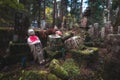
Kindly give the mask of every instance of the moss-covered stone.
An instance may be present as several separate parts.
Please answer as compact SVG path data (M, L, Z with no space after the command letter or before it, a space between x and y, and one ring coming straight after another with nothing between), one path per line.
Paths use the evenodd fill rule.
M27 71L23 70L21 71L12 73L10 72L11 73L6 73L0 74L0 80L61 80L61 79L57 77L57 76L53 74L48 72L48 71L43 70L33 71L35 70L31 70Z
M91 63L97 60L98 58L98 53L99 49L94 47L89 48L91 47L88 48L83 50L77 49L73 49L70 51L74 60L80 65L84 62L85 63L86 62L87 63L91 62Z
M49 79L47 80L63 80L59 78L55 75L53 74L52 74L48 74L47 78Z
M98 52L100 50L98 48L94 47L90 48L95 52Z
M68 77L68 72L61 66L60 65L59 61L55 59L53 59L50 64L49 69L50 67L50 72L54 74L62 79L67 79Z
M42 76L40 76L37 72L33 71L26 71L28 72L24 72L22 76L19 78L22 80L40 80L44 77Z
M67 71L69 75L69 79L73 80L77 80L78 76L79 78L80 73L80 69L78 65L77 66L73 59L68 59L63 63L62 67Z
M20 80L62 80L59 78L55 75L51 73L50 73L47 71L39 70L41 71L25 71L19 79Z
M98 52L98 48L92 47L91 48L83 49L85 50L76 49L72 49L71 52L73 53L77 53L81 55L86 55L95 54L93 53Z

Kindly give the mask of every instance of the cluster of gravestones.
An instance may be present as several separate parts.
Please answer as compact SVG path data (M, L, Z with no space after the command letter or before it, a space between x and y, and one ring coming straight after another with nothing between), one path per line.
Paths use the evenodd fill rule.
M119 68L120 64L120 25L118 28L118 33L116 34L108 34L107 38L106 39L106 44L107 46L106 47L108 52L107 52L104 68L104 79L107 80L119 80L120 78L119 76L120 72L120 66Z
M120 70L119 65L120 67L120 60L119 62L120 58L119 54L120 52L120 26L118 26L118 30L116 34L113 33L113 27L110 22L106 22L108 23L105 23L104 28L103 26L100 30L99 25L98 23L93 24L95 25L90 25L89 28L88 33L91 38L92 41L94 41L92 42L101 40L103 41L103 45L106 47L107 51L107 53L105 57L106 57L104 67L104 79L107 80L118 80L119 78Z
M113 34L113 27L110 22L107 22L107 24L106 22L102 28L100 28L98 23L94 23L93 25L89 25L89 29L88 29L87 33L89 36L89 40L86 41L92 41L94 43L94 47L97 43L100 47L100 44L98 43L105 42L108 35L109 34ZM103 45L102 44L102 46L103 46Z
M113 31L113 27L110 22L107 22L107 24L106 22L102 28L99 28L99 24L98 23L94 23L94 25L89 25L88 34L90 37L91 41L95 42L96 41L102 40L103 41L105 46L106 46L108 51L110 50L113 45L115 45L116 41L117 42L119 43L120 33L120 26L118 26L118 29L117 34L114 34Z
M118 30L116 34L113 33L113 27L110 22L107 22L107 24L106 22L102 28L99 28L99 24L98 23L94 23L94 24L89 26L88 33L91 40L92 41L95 43L95 42L99 42L100 40L102 41L104 46L107 50L107 53L105 57L106 57L104 67L104 80L118 80L119 78L120 70L119 65L120 67L120 54L119 56L120 52L120 26L118 26Z

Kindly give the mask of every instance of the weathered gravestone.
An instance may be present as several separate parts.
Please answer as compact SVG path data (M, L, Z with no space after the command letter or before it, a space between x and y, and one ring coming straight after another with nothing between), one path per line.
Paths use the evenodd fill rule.
M105 37L105 27L102 27L100 32L101 38L102 39L106 38Z
M118 26L118 34L120 34L120 26Z
M104 32L104 41L106 47L107 45L107 41L108 43L107 38L108 35L113 33L113 26L112 26L110 21L106 23L105 22L104 29L105 27Z
M94 23L94 39L98 39L99 37L99 24L98 23Z
M82 44L83 46L83 39L79 36L74 36L66 40L64 44L65 44L65 48L68 50L73 49L77 49L83 47Z
M86 34L84 42L84 45L89 46L93 46L94 44L93 39L94 41L94 27L91 25L88 26L89 28Z
M105 24L104 28L105 26L105 38L108 34L112 34L113 32L113 26L112 26L110 21L106 23Z
M83 28L86 28L87 22L87 20L88 22L87 17L83 17L81 20L80 26Z
M91 25L89 25L88 33L91 38L93 37L94 33L94 27Z

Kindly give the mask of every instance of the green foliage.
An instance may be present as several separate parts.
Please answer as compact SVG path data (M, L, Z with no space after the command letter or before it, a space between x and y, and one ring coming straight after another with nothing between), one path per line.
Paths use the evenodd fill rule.
M100 26L104 24L102 24L103 22L103 9L104 11L102 0L96 0L98 1L91 2L88 4L91 10L91 15L92 16L88 17L88 23L91 24L96 23L96 22L100 24Z
M80 5L81 7L80 2L77 1L79 0L71 0L70 2L69 0L69 5L71 8L71 12L70 10L71 15L75 16L76 20L79 20L80 16Z
M120 4L120 1L118 0L113 0L112 3L112 9L116 10Z
M20 3L17 2L17 0L1 0L0 3L0 14L1 14L0 18L0 22L3 23L8 23L6 24L10 23L14 23L13 20L14 22L14 17L16 12L19 11L23 11L24 9L24 5Z
M6 7L8 7L12 9L20 10L24 9L24 6L20 3L17 2L17 0L1 0L0 2L1 6L5 8Z

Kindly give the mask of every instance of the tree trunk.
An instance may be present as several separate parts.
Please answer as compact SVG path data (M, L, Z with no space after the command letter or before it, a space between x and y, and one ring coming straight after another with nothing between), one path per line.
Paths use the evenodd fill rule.
M38 20L38 27L40 27L41 15L41 2L43 1L39 0L39 9Z
M53 28L55 26L56 14L56 4L57 6L56 0L54 0L54 4L53 2L54 6L53 15Z
M81 0L80 7L80 18L82 18L82 10L83 0Z
M44 1L44 21L46 18L45 10L46 8L45 5L46 7L45 2L46 4L45 0Z
M63 4L64 0L61 0L61 6L60 13L61 25L62 27L63 19L63 7L64 5Z
M113 27L114 33L117 33L118 27L119 25L120 27L120 6L119 4L119 9L117 15L115 23Z
M62 22L61 23L61 27L65 27L66 23L65 18L67 10L67 1L63 0L61 0L61 8L60 17Z

